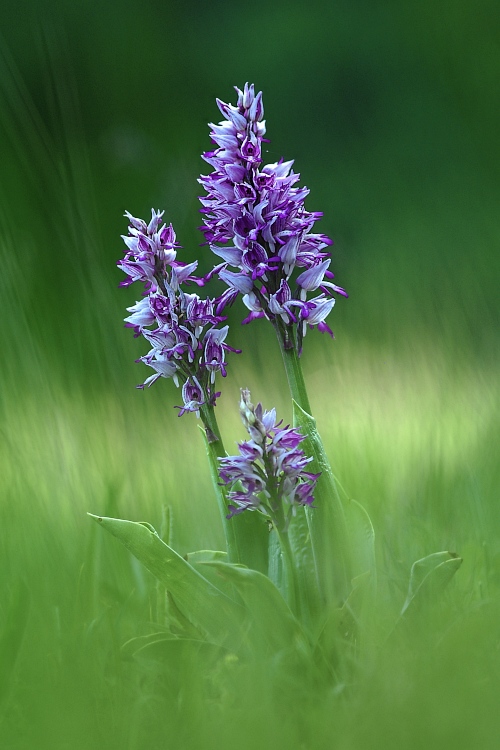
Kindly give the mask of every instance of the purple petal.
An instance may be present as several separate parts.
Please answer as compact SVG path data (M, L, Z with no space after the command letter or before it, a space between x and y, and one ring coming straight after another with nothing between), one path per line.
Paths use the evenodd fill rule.
M314 291L319 287L330 264L331 260L329 259L314 266L300 274L297 278L297 284L303 289L310 291Z
M243 294L247 294L251 292L253 288L253 282L250 276L242 273L240 274L231 272L224 269L219 272L219 278L224 281L230 286L237 289Z

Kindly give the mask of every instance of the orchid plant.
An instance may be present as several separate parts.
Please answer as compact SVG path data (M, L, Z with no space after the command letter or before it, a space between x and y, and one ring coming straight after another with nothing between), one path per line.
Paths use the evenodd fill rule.
M359 647L365 604L374 601L376 578L374 531L368 515L360 504L341 495L313 418L301 367L304 338L310 328L334 336L326 321L338 296L347 297L345 290L333 283L328 237L313 230L322 213L305 210L308 188L297 186L301 176L293 171L293 161L262 162L266 130L262 94L246 83L234 105L216 101L224 120L211 126L210 136L216 148L202 155L212 172L198 178L206 194L201 197L204 241L218 261L208 275L196 276L197 262L187 264L176 259L179 248L172 224L163 223L164 212L153 210L149 223L126 212L129 232L123 237L127 250L117 266L127 275L121 286L143 283L143 297L126 311L125 324L147 340L150 350L137 360L154 370L138 388L149 387L162 378L171 378L182 393L178 416L194 413L200 420L226 543L225 550L194 552L183 558L164 542L149 524L92 516L117 538L154 574L166 590L169 604L162 639L205 642L239 655L286 652L327 667L328 674L338 681L342 654ZM249 390L241 389L240 414L249 438L238 445L239 455L226 454L216 416L217 376L227 377L226 356L241 351L227 343L229 331L224 312L240 294L248 312L243 324L264 317L274 328L289 384L294 425L283 425L273 408L265 411L260 402L254 407ZM454 553L440 552L418 561L412 568L408 595L400 616L406 618L431 584L445 585L462 562ZM204 288L216 276L226 287L219 297L200 297L192 287ZM141 639L136 650L148 648Z

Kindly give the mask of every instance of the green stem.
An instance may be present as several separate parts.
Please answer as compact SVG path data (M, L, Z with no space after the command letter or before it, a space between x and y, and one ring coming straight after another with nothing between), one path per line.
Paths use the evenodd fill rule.
M229 563L241 563L235 531L235 526L230 519L226 518L228 511L225 493L223 487L220 486L220 480L218 472L219 459L227 455L225 450L215 414L213 405L203 404L200 409L201 415L205 430L205 439L212 480L215 487L219 510L221 517L225 538Z
M294 558L289 537L287 531L283 531L276 527L279 540L283 566L283 595L291 610L300 618L301 599L294 563Z
M269 501L268 510L279 540L280 553L282 565L282 573L280 589L291 610L300 617L301 599L294 561L294 557L288 533L288 525L282 499L278 490L276 483L272 484L273 468L264 448L263 459L266 473L269 478L268 487L271 496Z
M311 409L304 379L295 341L290 340L291 347L286 345L287 340L286 329L276 321L275 328L280 346L286 373L292 397L301 408L309 414L311 414Z

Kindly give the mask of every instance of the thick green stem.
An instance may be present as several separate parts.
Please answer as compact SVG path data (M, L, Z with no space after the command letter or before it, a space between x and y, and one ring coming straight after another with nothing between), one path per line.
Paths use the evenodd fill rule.
M311 409L310 405L300 362L297 351L297 347L294 342L290 341L291 346L287 346L288 340L282 327L277 324L275 327L282 355L286 373L292 397L301 408L311 415Z
M215 414L213 406L205 404L200 409L205 431L206 446L212 479L216 492L217 500L225 537L227 551L229 562L236 563L241 562L239 558L237 541L235 533L235 526L230 519L226 518L228 511L225 493L220 485L220 479L218 473L219 459L227 455L225 450Z
M283 595L291 610L300 618L301 602L301 597L298 585L294 562L294 558L287 532L277 530L280 544L283 567Z
M294 557L288 533L286 518L282 500L276 492L276 488L271 490L270 513L278 537L282 566L281 588L282 594L292 611L300 617L301 603L301 598L294 561ZM272 467L269 468L272 473Z

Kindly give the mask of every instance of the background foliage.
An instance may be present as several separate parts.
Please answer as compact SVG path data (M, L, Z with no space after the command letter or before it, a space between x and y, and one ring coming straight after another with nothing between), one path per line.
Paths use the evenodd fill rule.
M0 153L0 303L2 314L1 456L0 711L5 748L239 747L416 747L496 748L498 733L499 500L498 297L499 277L498 40L494 1L348 2L192 3L127 0L43 3L3 0L0 12ZM337 281L351 293L332 313L335 343L314 333L306 340L304 367L318 424L345 492L365 504L375 523L380 574L377 615L364 645L359 684L340 695L305 690L301 677L276 664L227 664L219 675L204 655L137 664L124 659L119 649L128 638L149 633L159 618L155 585L127 554L86 520L85 511L149 521L167 533L166 503L173 508L172 539L180 552L220 546L222 537L194 418L176 419L172 406L180 400L171 383L163 382L143 394L134 389L146 370L132 362L144 349L121 326L125 306L136 301L132 291L118 289L124 208L141 217L152 207L165 208L189 260L199 257L205 271L213 259L200 245L197 176L205 167L198 155L208 147L207 121L218 118L214 96L227 101L247 79L263 90L269 136L268 159L292 158L311 192L308 209L325 211L322 229L335 239L334 264ZM245 351L232 359L218 409L228 448L242 435L235 406L240 385L289 420L291 416L278 349L263 321L239 329L240 308L234 308L231 342ZM389 652L384 645L389 625L403 603L411 562L437 549L459 551L465 562L441 605L425 612L422 628L403 634Z

